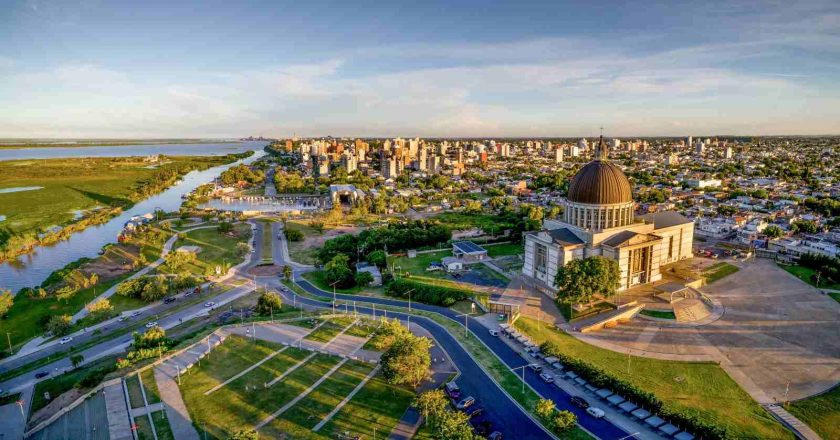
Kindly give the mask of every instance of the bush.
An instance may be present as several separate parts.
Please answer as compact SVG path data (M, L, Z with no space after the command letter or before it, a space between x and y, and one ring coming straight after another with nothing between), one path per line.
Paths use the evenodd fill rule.
M386 266L386 253L382 250L378 250L372 252L367 255L366 259L369 264L377 266L381 268Z
M354 273L349 264L349 258L347 255L339 253L332 258L324 267L325 277L328 283L333 284L335 283L337 288L342 288L353 287L355 284Z
M404 298L408 298L408 292L411 291L411 299L418 302L437 305L450 306L456 302L470 297L471 293L465 290L450 288L415 282L403 278L393 280L386 286L385 293L390 296Z
M282 308L282 301L280 297L277 293L271 292L262 293L258 299L257 306L257 313L264 315L270 315L274 310L279 312Z
M355 281L356 285L362 287L366 287L371 284L374 280L373 276L370 272L362 271L357 273L355 277Z
M304 233L299 230L293 229L285 229L284 233L287 240L290 241L295 242L300 241L304 239Z
M67 315L53 315L49 320L46 325L46 331L50 333L54 336L62 336L68 333L70 329L72 320L71 316Z

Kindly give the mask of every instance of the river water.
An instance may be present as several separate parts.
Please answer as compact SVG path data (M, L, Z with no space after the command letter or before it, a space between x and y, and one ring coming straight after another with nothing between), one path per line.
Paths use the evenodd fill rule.
M47 147L12 149L0 149L0 161L10 160L64 158L97 157L113 157L144 156L162 154L174 156L193 156L224 155L234 153L239 153L256 149L261 149L268 143L251 141L249 142L222 143L180 144L158 144L123 146L69 147Z
M82 231L72 235L70 239L59 242L51 246L37 248L34 253L22 256L17 261L0 264L0 288L9 289L16 293L20 288L40 285L52 272L82 257L96 257L104 245L115 242L124 225L131 217L152 212L158 209L169 211L177 210L182 202L182 196L190 192L200 185L211 181L225 170L240 163L250 163L266 154L262 149L266 142L247 142L248 148L236 147L237 150L222 151L214 148L214 143L197 150L191 147L189 155L208 155L255 150L255 154L248 158L236 162L186 174L179 183L158 194L138 203L118 216L103 224L89 227ZM149 154L146 146L135 147L111 147L116 156L133 156ZM174 145L173 149L183 153L182 145ZM97 147L71 148L71 150L89 150ZM27 149L28 152L44 150L49 148ZM165 154L178 155L170 150ZM31 158L25 154L18 158ZM228 147L240 144L224 144Z

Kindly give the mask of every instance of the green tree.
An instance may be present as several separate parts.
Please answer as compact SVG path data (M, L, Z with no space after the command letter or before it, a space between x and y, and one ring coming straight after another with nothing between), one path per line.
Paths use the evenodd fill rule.
M819 228L815 221L802 220L798 220L793 222L791 226L791 230L795 233L805 233L814 234L819 232Z
M366 258L368 263L377 266L381 268L386 266L386 255L384 250L376 250L369 253Z
M109 298L102 298L87 305L86 308L91 315L98 317L106 316L114 309L110 302Z
M565 410L561 410L556 412L551 422L553 429L556 433L560 433L574 428L577 423L577 416L573 413L569 411Z
M556 405L552 400L548 399L539 399L535 405L534 413L539 417L545 420L550 420L554 414L556 409Z
M438 429L436 424L440 419L442 414L448 410L449 401L442 390L435 389L424 392L417 396L413 402L413 406L416 407L420 415L424 418L424 422L434 430Z
M619 286L620 278L620 271L617 261L603 257L596 256L582 259L575 259L558 269L555 279L555 284L559 286L557 297L558 302L576 302L585 298L591 303L592 297L599 294L605 297L611 297Z
M324 270L327 281L331 284L335 283L338 288L352 287L354 282L353 271L349 265L349 258L346 254L340 253L336 255L325 265Z
M5 316L12 307L14 303L14 298L10 290L0 290L0 317Z
M69 358L74 369L76 369L84 360L84 356L80 354L74 354Z
M405 384L416 386L429 376L429 368L431 363L430 352L431 343L429 339L408 334L396 339L392 345L382 354L381 361L383 375L388 383L399 385Z
M265 292L260 295L258 299L256 308L258 313L262 315L270 315L274 311L280 311L282 308L282 299L277 293L273 292Z
M765 228L762 232L763 234L769 238L777 238L781 237L784 233L782 229L778 226L774 225L770 225Z
M371 273L365 271L361 271L356 273L355 278L355 283L357 286L366 287L372 283L374 279Z
M288 281L292 280L293 272L292 268L288 265L284 265L283 268L283 275L286 280Z
M287 240L292 242L296 242L300 241L304 239L304 234L302 231L295 229L284 229L284 234Z
M152 348L156 347L160 344L166 342L166 334L164 329L159 326L154 326L143 333L133 332L133 349L136 350Z
M218 225L217 230L220 234L225 234L229 233L233 231L233 225L231 222L223 221Z
M53 315L49 320L46 325L46 331L50 333L54 336L62 336L68 333L70 329L71 325L72 319L70 315Z
M56 291L56 298L59 300L64 300L67 304L70 299L74 296L77 290L71 286L65 285Z
M162 272L173 274L179 273L185 270L188 265L195 264L196 260L196 254L190 252L173 251L175 252L169 252L164 258L164 263L160 267Z

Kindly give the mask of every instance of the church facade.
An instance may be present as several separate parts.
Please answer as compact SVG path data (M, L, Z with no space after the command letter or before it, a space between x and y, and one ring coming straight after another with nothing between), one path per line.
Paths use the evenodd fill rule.
M634 215L635 205L630 184L623 172L607 160L607 150L602 138L596 149L596 158L581 169L571 181L562 219L544 221L542 230L526 233L525 238L523 274L545 287L556 289L554 279L558 268L575 259L599 256L617 260L621 274L619 290L661 280L660 267L692 256L694 223L679 213L668 211L638 216Z

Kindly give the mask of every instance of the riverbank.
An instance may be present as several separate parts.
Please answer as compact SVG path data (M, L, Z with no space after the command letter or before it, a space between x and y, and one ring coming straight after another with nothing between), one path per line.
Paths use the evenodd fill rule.
M90 226L104 223L140 201L165 190L191 171L199 171L240 160L247 154L222 156L166 157L152 160L138 157L31 160L0 162L0 187L41 187L36 190L0 194L0 213L7 218L0 226L0 262L32 252L36 246L49 245L66 239Z

